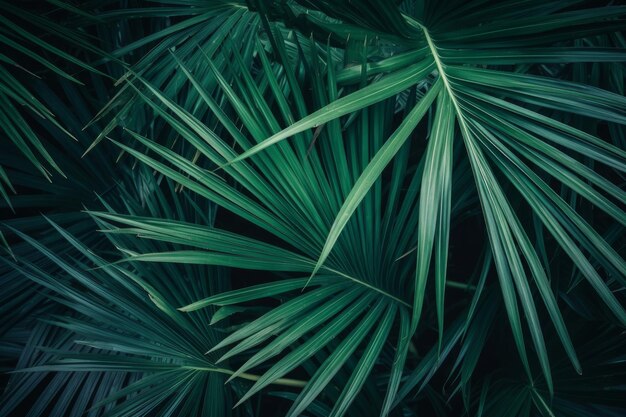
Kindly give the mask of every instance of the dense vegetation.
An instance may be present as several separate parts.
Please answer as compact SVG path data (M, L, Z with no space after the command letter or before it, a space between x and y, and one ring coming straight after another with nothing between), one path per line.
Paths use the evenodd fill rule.
M1 417L282 416L624 416L626 412L626 263L625 258L626 78L626 7L601 2L534 0L404 0L91 0L0 1L0 290Z

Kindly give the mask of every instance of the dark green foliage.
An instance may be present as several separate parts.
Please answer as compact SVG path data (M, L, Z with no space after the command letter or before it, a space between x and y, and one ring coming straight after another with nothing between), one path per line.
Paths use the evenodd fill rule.
M579 1L384 1L380 0L118 1L53 1L0 4L0 133L1 246L0 357L3 371L0 416L414 416L616 416L624 414L626 263L624 253L626 146L624 80L626 7Z

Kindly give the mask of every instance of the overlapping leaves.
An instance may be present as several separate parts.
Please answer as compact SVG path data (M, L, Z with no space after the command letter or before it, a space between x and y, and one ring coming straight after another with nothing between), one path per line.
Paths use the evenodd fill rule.
M622 34L624 7L585 8L575 1L517 2L400 2L356 0L226 3L178 2L168 11L182 18L144 38L110 50L133 65L123 69L119 93L94 120L109 120L92 145L110 134L123 152L178 184L185 194L216 203L224 213L213 228L161 213L121 215L110 209L91 213L124 255L117 265L103 267L104 273L129 277L150 294L163 313L183 328L191 315L219 306L210 320L215 326L227 316L239 325L220 341L201 339L216 330L202 322L202 338L190 337L194 360L214 372L220 365L198 354L206 349L215 362L235 364L231 379L256 373L254 384L238 397L241 405L278 380L300 389L279 394L293 401L288 414L387 414L402 406L407 414L417 395L432 395L427 384L453 351L456 355L446 382L462 393L466 409L497 415L506 403L520 415L551 415L552 408L575 416L585 411L559 396L560 370L553 362L563 348L575 373L585 366L570 335L571 310L589 319L588 299L573 292L592 287L587 297L605 310L618 327L626 325L622 292L626 267L619 244L626 218L622 181L626 163L623 141L626 101L623 95L624 44ZM269 271L267 282L205 297L166 300L164 287L157 291L127 269L169 268L173 264L198 264L241 269L250 282L258 271ZM490 333L496 329L511 338L529 382L516 386L480 380L479 394L470 385ZM470 240L484 247L473 274L452 267ZM156 19L166 10L105 10L95 10L94 16L109 22L129 14ZM483 225L480 236L457 240L459 224L468 218ZM48 280L41 269L21 271L57 291L68 291L65 281ZM432 328L439 333L423 355L414 346L429 338ZM465 290L462 302L449 304L451 291ZM87 284L82 263L69 274ZM136 62L133 55L154 42L156 46ZM171 413L177 398L161 393L148 398L172 399ZM599 68L612 74L608 82L600 81ZM494 317L509 318L505 332ZM125 127L125 136L113 134L116 126ZM133 337L124 337L120 345L131 346ZM293 374L308 376L294 383Z

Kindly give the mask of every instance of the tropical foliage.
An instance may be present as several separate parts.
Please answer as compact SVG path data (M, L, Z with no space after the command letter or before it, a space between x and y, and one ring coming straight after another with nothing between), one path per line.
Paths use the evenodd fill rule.
M3 0L0 4L0 105L1 282L0 360L3 372L0 416L461 416L619 416L626 413L625 377L626 275L625 246L626 100L624 96L626 7L585 1L249 0L59 1L15 3Z

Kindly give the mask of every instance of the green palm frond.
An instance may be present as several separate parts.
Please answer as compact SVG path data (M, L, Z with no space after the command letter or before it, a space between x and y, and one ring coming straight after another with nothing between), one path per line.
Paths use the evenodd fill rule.
M116 164L109 156L114 148L110 146L103 146L81 160L81 156L91 142L95 129L81 130L95 111L89 103L89 95L69 81L60 80L58 85L50 86L38 83L37 90L43 103L56 110L61 124L77 132L76 141L67 141L64 133L56 130L50 130L47 135L47 148L55 161L64 167L68 178L57 178L52 184L32 169L22 158L14 157L7 161L6 167L14 185L19 192L8 201L0 201L0 208L5 210L11 207L16 211L16 215L3 221L0 230L10 241L10 257L20 257L34 263L52 273L57 267L33 247L17 240L7 226L13 227L36 238L56 254L66 254L72 251L60 234L50 233L52 227L40 214L44 214L91 247L100 248L107 238L93 233L94 224L90 217L81 211L86 207L103 209L97 195L109 195L119 185L111 182L111 174L130 172L128 164ZM40 314L50 314L50 305L47 301L48 292L35 285L4 262L0 267L0 280L3 290L0 296L2 323L0 330L3 340L14 340L6 334L12 331L23 334L21 329L30 329ZM119 209L124 207L123 200L110 198L109 203ZM137 181L132 174L123 180L127 186ZM104 89L100 78L93 78L93 84L100 87L99 92ZM21 343L27 343L24 337Z
M166 415L176 412L184 412L190 415L226 415L230 389L223 388L223 380L234 372L214 364L215 360L203 355L206 346L215 345L223 336L209 326L209 315L203 312L187 315L177 312L174 306L226 289L223 270L168 266L154 267L143 264L131 269L111 266L65 230L51 222L54 231L73 247L72 256L61 256L21 232L16 232L47 259L46 269L20 259L12 267L48 291L48 298L53 300L50 318L37 324L30 337L36 348L24 351L8 384L0 415L9 415L26 400L31 393L41 390L45 393L31 408L32 415L42 415L60 391L65 401L54 406L51 416L80 415L92 408L105 415L147 415L155 409ZM191 197L177 206L168 206L166 195L175 191L171 184L160 190L154 178L149 176L133 190L124 190L126 209L132 213L147 213L164 217L181 216L199 223L212 221L211 209L197 212L200 207ZM162 197L144 208L141 201L145 186ZM166 245L155 242L144 242L141 247L147 250L161 249ZM112 236L111 243L119 246L129 238ZM45 377L47 372L55 372L54 382L48 385ZM216 402L205 395L204 388L221 400ZM89 311L110 312L102 317L90 315ZM58 272L51 276L50 263ZM240 378L249 379L254 377L244 373ZM139 397L127 395L141 393Z
M191 178L186 178L160 162L123 145L123 149L147 164L176 180L186 188L200 193L281 238L308 256L222 230L210 230L196 226L156 220L102 216L133 227L129 230L121 229L121 234L133 230L145 237L182 244L204 250L133 254L131 260L211 264L251 269L314 272L316 253L324 242L324 225L314 213L320 214L328 220L332 219L332 202L339 208L339 195L325 196L314 178L327 184L341 182L340 174L327 179L316 148L309 153L312 163L307 167L311 175L293 170L297 152L284 147L286 154L274 153L285 165L269 159L265 161L277 182L265 181L262 174L251 167L234 165L224 169L241 178L240 184L259 197L258 189L266 191L262 206L214 175L196 168L190 161L173 153L166 148L133 134L136 139L159 155L172 160ZM250 395L299 365L320 349L327 344L350 324L341 316L319 328L337 312L350 312L357 321L353 336L337 347L338 353L329 357L324 368L314 375L309 386L311 393L305 390L291 411L295 416L311 402L360 344L366 334L371 331L378 335L367 347L357 368L362 370L348 386L347 393L334 412L343 414L370 372L394 322L400 318L397 308L405 310L411 305L400 296L406 278L408 258L398 261L410 249L415 238L396 227L391 211L386 220L382 214L382 188L377 198L372 198L361 216L371 216L376 209L380 221L389 222L390 236L383 239L399 244L396 251L378 260L370 258L377 255L343 240L343 248L350 263L338 259L324 268L324 274L330 274L320 289L294 299L225 340L224 344L241 341L233 350L237 352L258 345L279 328L287 332L264 352L272 352L270 358L315 328L319 332L298 350L291 353L252 388ZM161 102L175 113L184 124L165 113L157 103L142 95L158 111L202 154L213 158L216 165L220 161L234 153L224 144L212 149L198 137L211 137L219 144L220 138L145 82ZM246 90L239 96L222 83L234 106L250 116L245 120L251 132L261 138L267 128L279 126L271 112L264 113L265 120L255 121L239 97L255 96L258 104L269 108L252 77L244 77L240 84ZM370 134L373 149L382 145L385 126L370 127L355 123L345 136L358 147L357 134ZM301 327L292 321L284 323L276 322L277 317L303 314L308 310L315 318ZM296 217L288 200L277 199L280 194L300 199L305 212ZM355 236L363 235L369 226L363 221L350 224ZM401 274L394 283L380 274L385 269L398 270ZM397 189L410 174L404 164L399 167ZM297 281L297 290L316 285L317 278L310 282L306 277ZM407 200L398 202L407 210L417 197L416 189ZM344 167L349 175L351 169L356 170L368 159L362 158L351 167L347 162ZM247 366L259 365L266 354L262 351ZM224 129L235 133L234 123L224 117ZM277 89L278 101L286 102L287 98ZM202 90L204 98L210 106L213 99ZM265 297L264 286L260 294L251 299ZM333 154L338 144L324 152ZM278 79L267 83L278 88ZM282 107L285 114L290 117L289 107ZM247 141L240 133L235 139ZM298 151L302 154L308 150L302 146ZM381 325L373 327L377 320L383 320ZM321 100L327 93L319 91ZM411 222L418 222L414 213ZM311 304L311 300L318 300L319 304ZM308 231L308 236L297 232ZM276 284L282 289L282 281Z
M233 50L237 51L245 61L249 62L255 47L255 34L260 23L257 15L248 11L243 2L222 1L208 2L190 0L176 3L169 7L142 7L98 10L104 5L94 4L92 15L84 24L102 22L121 25L120 33L109 40L106 32L101 40L101 47L123 62L123 66L116 66L111 69L119 73L121 87L114 96L94 118L93 122L103 120L107 122L87 151L91 150L117 126L133 129L142 129L153 124L154 120L150 112L140 112L140 100L134 90L122 81L136 73L140 74L156 86L171 95L184 96L187 108L195 108L202 112L207 111L197 107L201 100L197 92L189 87L189 83L184 74L177 70L177 63L169 51L175 49L178 55L191 66L196 66L201 70L199 77L206 77L210 70L201 64L208 55L225 74L239 70L231 65ZM151 33L146 36L141 25L149 21ZM210 78L211 85L204 86L211 92L215 87L215 81ZM150 128L156 132L165 127L162 123ZM175 18L177 23L169 24L165 16ZM231 48L223 48L226 41ZM201 117L207 113L197 113Z
M218 367L203 354L204 346L216 343L218 335L205 326L209 325L201 316L187 317L175 311L167 300L162 298L158 288L162 283L149 284L134 272L106 266L95 258L91 260L104 267L99 278L96 273L88 275L79 271L89 269L79 261L68 264L55 256L54 261L71 277L70 284L52 278L43 271L31 265L22 272L38 283L49 288L60 297L59 301L78 314L52 319L51 323L71 333L64 336L89 349L73 349L64 346L43 360L27 364L27 368L21 369L9 387L15 389L6 407L8 412L20 396L18 390L33 386L33 381L27 377L34 372L37 376L41 371L72 372L73 376L64 391L71 396L85 371L88 378L97 373L107 372L103 377L118 385L118 389L85 406L100 406L126 398L123 402L111 408L106 415L148 415L153 410L158 410L165 415L181 412L192 415L224 415L225 395L221 374L233 372ZM184 295L183 290L196 296L206 294L206 289L199 286L181 288L179 297ZM107 315L95 321L84 313L90 311L110 311ZM211 394L219 397L220 401L203 400L205 386L210 387ZM34 245L48 255L47 249L27 238ZM121 381L114 378L120 372L127 374ZM81 400L91 399L88 393L80 393ZM84 255L89 256L86 248L80 248ZM120 328L119 323L126 323L128 327ZM173 290L172 283L168 283L169 292ZM136 392L142 395L127 397Z
M64 168L53 157L48 148L46 138L42 138L40 130L33 126L33 121L42 121L47 123L46 128L52 135L62 134L67 142L75 139L76 130L70 130L59 121L57 110L44 103L38 93L39 87L33 80L51 75L79 84L84 84L73 72L86 71L106 75L83 60L64 50L60 43L69 42L83 53L100 54L99 50L93 46L87 37L81 32L59 24L55 21L39 14L47 10L38 10L32 4L20 7L9 1L1 1L0 6L0 42L2 46L0 72L1 131L6 138L3 142L1 149L3 154L8 154L15 147L26 161L37 169L44 178L50 181L53 171L65 178ZM10 206L7 190L16 191L6 167L11 160L5 156L0 161L0 194Z
M574 366L578 367L574 351L539 259L492 168L497 167L507 181L520 192L528 204L586 277L591 285L622 323L626 323L626 313L577 245L596 256L606 269L620 277L626 275L624 260L605 242L595 230L556 194L540 176L533 172L523 158L594 204L623 225L626 218L624 211L592 187L583 185L587 181L606 191L601 183L611 188L611 196L624 203L623 192L596 173L575 163L560 165L558 160L564 155L551 146L550 141L576 151L599 148L604 156L590 157L623 172L623 152L593 136L529 109L520 107L515 101L547 109L599 118L611 123L623 124L624 97L606 91L531 74L511 74L500 70L460 66L439 51L458 46L451 40L456 36L484 52L486 48L481 42L489 31L481 27L480 33L472 29L453 31L438 39L438 27L427 28L427 24L403 15L408 38L423 38L431 54L422 60L422 68L435 64L439 78L428 92L435 92L439 83L443 84L439 97L432 141L433 150L437 170L430 168L422 182L421 210L413 319L414 327L419 319L435 234L440 226L445 253L449 199L446 183L450 183L449 158L440 152L452 152L451 126L456 123L473 171L511 322L523 362L525 357L515 298L520 298L544 372L549 381L549 366L535 307L526 278L525 263L536 283ZM421 78L418 62L406 75L406 84L395 79L402 69L304 118L249 149L231 161L235 164L288 137L385 98L388 93L412 85ZM322 266L347 220L373 182L370 178L380 175L392 155L387 150L395 138L390 139L362 173L338 214L317 263ZM623 15L624 8L605 8L577 13L565 12L546 18L546 24L535 29L539 33L549 31L556 38L572 30L572 26ZM495 39L503 39L504 45L492 41L491 51L512 44L504 41L503 34L510 32L519 37L538 34L521 27L515 32L516 22L504 30L505 22L494 24ZM439 309L442 314L445 255L436 255ZM351 19L366 19L356 1L347 7ZM425 113L420 107L430 105L427 96L414 107L418 118ZM540 58L522 56L517 63L528 63ZM370 23L373 28L379 19L377 15ZM392 17L400 20L400 13ZM494 62L486 59L481 64Z

